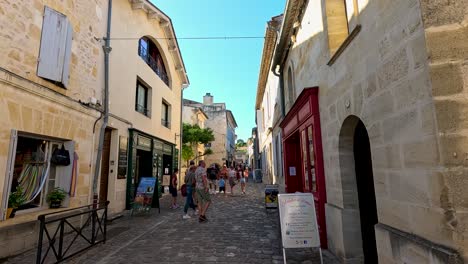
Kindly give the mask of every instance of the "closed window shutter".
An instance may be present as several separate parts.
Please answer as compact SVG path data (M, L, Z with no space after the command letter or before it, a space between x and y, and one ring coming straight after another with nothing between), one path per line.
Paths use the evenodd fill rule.
M54 81L63 83L64 86L68 85L69 65L71 57L71 48L72 28L66 16L48 7L45 7L43 24L41 37L41 41L37 74L41 77Z
M68 87L70 71L71 55L71 50L73 34L73 30L71 25L72 24L67 21L67 28L66 41L65 48L64 53L65 51L64 58L63 66L62 79L62 83L64 87Z

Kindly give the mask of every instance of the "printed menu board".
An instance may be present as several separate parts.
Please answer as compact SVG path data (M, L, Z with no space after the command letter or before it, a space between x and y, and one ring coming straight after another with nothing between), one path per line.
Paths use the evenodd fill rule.
M280 219L283 248L299 248L320 247L320 243L314 201L313 197L311 193L295 193L293 194L279 194L278 196Z
M128 138L124 136L120 136L119 139L119 148L118 155L119 153L118 160L118 171L117 178L120 179L124 179L126 178L127 170L127 159L128 161L127 153L128 147L127 149L128 143Z

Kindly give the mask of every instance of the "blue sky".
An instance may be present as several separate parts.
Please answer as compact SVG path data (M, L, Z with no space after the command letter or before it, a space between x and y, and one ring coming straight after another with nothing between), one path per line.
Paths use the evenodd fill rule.
M238 124L236 132L239 139L248 139L255 124L254 108L260 62L264 39L207 40L189 40L179 39L178 41L191 85L184 93L185 98L200 101L205 93L210 92L214 97L214 102L225 102L227 106L233 113ZM177 37L246 36L264 36L267 21L283 12L286 0L150 0L172 19Z

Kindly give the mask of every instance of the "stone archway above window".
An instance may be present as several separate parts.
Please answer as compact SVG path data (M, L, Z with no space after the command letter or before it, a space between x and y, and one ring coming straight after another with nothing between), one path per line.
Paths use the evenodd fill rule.
M138 54L146 63L159 77L169 88L170 86L170 79L164 62L163 55L158 48L155 42L153 42L150 38L145 36L139 39L138 48Z

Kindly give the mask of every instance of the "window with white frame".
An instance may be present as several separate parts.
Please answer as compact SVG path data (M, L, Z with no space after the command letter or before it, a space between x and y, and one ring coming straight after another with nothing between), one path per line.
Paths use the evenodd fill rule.
M13 130L10 145L10 156L8 157L7 172L7 177L5 178L1 208L0 220L7 218L7 208L14 208L19 213L39 210L48 208L47 202L47 195L56 188L59 188L67 194L65 199L60 206L68 206L69 198L75 195L77 179L77 163L75 162L74 147L74 141L65 141L51 140L47 138L43 138L39 135L34 135L26 134ZM69 159L67 164L59 163L53 158L57 150L68 153ZM17 202L20 196L23 203L14 205L16 199ZM16 197L10 201L9 197Z
M162 104L161 115L161 124L165 127L170 128L170 115L171 108L169 104L165 101L163 100Z
M151 95L151 89L142 82L139 80L137 80L136 95L135 109L136 111L141 113L146 116L149 117L151 116L151 110L150 112L151 106L151 99L150 101Z

